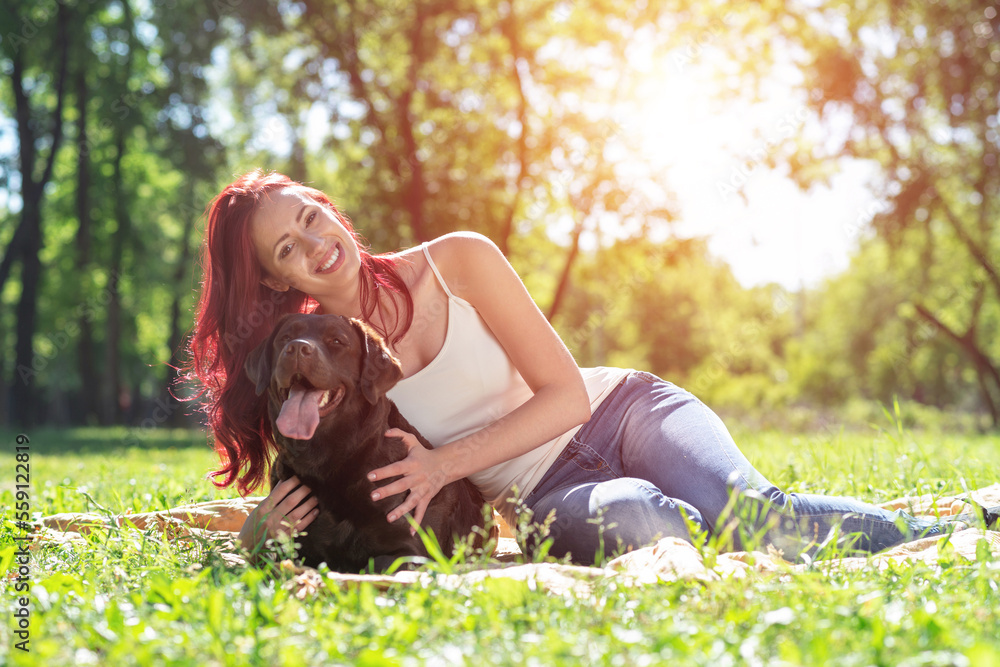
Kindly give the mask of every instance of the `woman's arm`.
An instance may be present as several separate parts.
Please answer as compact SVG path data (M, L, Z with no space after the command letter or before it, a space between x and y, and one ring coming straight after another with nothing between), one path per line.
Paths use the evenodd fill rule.
M439 238L428 247L451 292L475 306L535 395L505 416L475 433L432 450L423 449L412 436L393 429L387 435L402 436L410 451L406 459L373 471L369 476L373 481L403 474L400 479L379 489L373 497L386 497L410 490L408 497L388 515L390 522L408 511L415 510L414 518L419 524L431 499L445 485L525 453L588 420L590 416L590 402L580 371L571 354L536 305L513 268L492 241L482 235L471 233L455 233Z

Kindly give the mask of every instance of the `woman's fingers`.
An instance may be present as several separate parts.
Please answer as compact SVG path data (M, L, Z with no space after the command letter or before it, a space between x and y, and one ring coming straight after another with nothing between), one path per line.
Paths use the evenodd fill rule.
M389 484L379 487L371 493L372 500L377 500L387 498L411 489L410 485L414 482L404 477Z
M368 477L369 481L375 481L401 475L406 475L410 471L406 463L410 455L408 454L407 458L369 472ZM415 448L422 448L422 446L414 435L397 428L390 428L383 434L387 437L400 437L410 453Z
M415 490L411 490L403 502L391 511L387 516L388 521L392 522L398 519L407 513L411 513L422 501L422 495ZM422 510L419 515L420 519L415 518L418 524L423 515Z
M281 515L286 515L293 511L299 504L312 494L311 489L305 485L301 485L296 489L287 494L275 508Z
M307 525L316 517L310 515L318 507L318 500L312 493L311 489L303 484L295 475L276 484L266 499L260 504L255 512L263 518L263 522L270 537Z
M292 476L280 482L272 488L268 495L259 505L257 510L265 514L270 513L289 493L301 484L300 480L296 476Z
M414 446L409 447L409 452L405 459L373 471L368 475L371 481L399 475L399 478L372 491L371 498L376 501L409 491L400 504L387 515L388 522L395 521L404 514L415 510L414 514L415 520L418 524L422 521L429 503L447 482L447 476L436 459L435 450L424 449L414 436L403 433L404 440L411 439ZM386 435L404 432L397 429L390 429Z
M414 515L414 520L416 524L421 525L426 511L429 505L430 499L428 498L417 505L415 514ZM411 534L416 532L411 528Z
M318 505L318 500L313 496L286 512L274 511L271 516L273 528L279 532L287 532L295 527L299 522L310 514Z
M370 471L367 478L371 481L375 481L405 474L407 471L404 463L406 459L402 460L374 470Z
M311 512L316 509L319 503L317 497L312 495L293 509L283 515L285 519L286 523L293 524L300 520Z
M239 540L250 549L264 540L292 530L297 531L302 530L314 521L319 511L318 500L309 487L305 486L297 477L293 476L276 484L267 497L250 513L241 530Z
M315 507L311 510L300 519L298 521L293 528L294 531L298 532L303 530L315 520L319 513L319 507Z
M415 435L397 428L392 428L387 430L384 434L387 437L398 437L402 439L404 444L411 450L414 446L421 446Z

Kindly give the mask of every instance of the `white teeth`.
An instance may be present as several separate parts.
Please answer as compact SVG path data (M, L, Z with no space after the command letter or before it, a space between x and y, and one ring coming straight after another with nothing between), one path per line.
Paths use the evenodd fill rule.
M330 391L325 391L319 403L320 408L324 407L329 401L330 397Z
M333 266L333 265L339 257L340 253L340 249L336 248L328 261L321 266L318 271L321 272L326 270Z

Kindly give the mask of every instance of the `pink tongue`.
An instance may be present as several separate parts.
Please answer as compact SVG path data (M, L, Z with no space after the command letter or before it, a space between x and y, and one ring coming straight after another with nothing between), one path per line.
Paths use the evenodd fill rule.
M320 420L319 411L319 403L324 392L323 390L307 390L301 385L294 385L290 390L289 396L282 406L280 413L276 421L276 425L282 434L290 438L307 440L312 438Z

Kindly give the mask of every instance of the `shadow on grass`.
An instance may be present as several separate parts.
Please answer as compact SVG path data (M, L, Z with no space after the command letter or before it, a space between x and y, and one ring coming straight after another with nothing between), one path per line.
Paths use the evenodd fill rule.
M115 427L35 428L20 430L0 427L0 440L8 450L12 450L18 433L28 436L31 453L46 455L73 454L104 454L123 449L140 449L157 450L190 448L209 449L211 445L206 431L201 429L178 429L113 426Z

